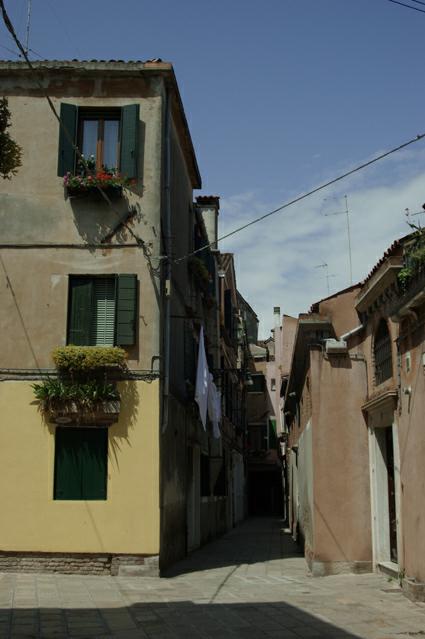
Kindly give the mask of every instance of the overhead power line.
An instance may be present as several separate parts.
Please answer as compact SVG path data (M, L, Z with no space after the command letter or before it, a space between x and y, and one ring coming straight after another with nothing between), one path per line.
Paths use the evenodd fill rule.
M405 3L398 0L386 0L388 1L395 4L420 12L425 13L425 10L419 8ZM418 1L420 0L410 0L412 1L425 6L425 3L421 2Z
M313 189L266 213L237 228L222 236L215 241L205 245L194 251L188 254L175 259L174 261L177 263L194 255L216 244L216 242L220 242L273 215L307 198L344 179L399 151L421 140L425 137L425 133L423 133L383 153L328 181Z

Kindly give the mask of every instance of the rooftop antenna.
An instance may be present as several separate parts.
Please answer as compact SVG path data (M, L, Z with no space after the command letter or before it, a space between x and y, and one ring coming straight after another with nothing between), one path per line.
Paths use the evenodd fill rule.
M405 214L407 218L407 222L411 221L410 220L410 217L417 216L425 213L425 205L422 206L423 210L418 211L414 213L410 213L409 207L405 209Z
M325 274L326 272L325 278L326 276L327 290L328 295L330 295L330 288L329 279L332 277L336 277L336 275L334 274L329 274L328 264L325 262L315 266L314 268L322 268L326 269Z
M28 0L27 11L27 16L26 35L25 52L28 56L29 46L29 40L30 30L31 16L32 0Z
M348 245L349 263L350 281L350 285L354 284L353 283L352 268L352 261L351 238L349 216L348 199L347 195L344 196L345 202L345 211L338 211L330 213L325 213L324 216L329 216L345 214L346 215L347 231Z

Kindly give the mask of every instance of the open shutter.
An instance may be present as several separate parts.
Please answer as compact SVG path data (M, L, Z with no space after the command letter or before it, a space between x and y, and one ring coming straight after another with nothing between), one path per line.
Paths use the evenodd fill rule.
M116 318L116 345L133 345L136 341L136 324L137 302L137 275L132 275L123 274L117 276L117 295Z
M93 312L93 280L89 278L72 277L70 281L69 309L68 344L81 345L90 345L90 332L91 320Z
M139 113L140 109L138 104L135 104L122 107L121 124L121 140L120 163L120 173L129 178L137 178L138 174L137 167L138 162L139 134Z
M75 168L75 152L71 140L75 143L76 139L78 107L74 105L65 103L61 103L60 115L61 123L59 133L58 175L63 176L68 172L74 172ZM65 133L65 129L68 132L69 136Z

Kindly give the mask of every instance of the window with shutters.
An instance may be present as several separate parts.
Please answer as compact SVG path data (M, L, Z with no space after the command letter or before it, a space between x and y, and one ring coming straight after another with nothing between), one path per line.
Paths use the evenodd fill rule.
M107 465L108 443L108 428L87 428L56 427L55 439L54 500L107 500Z
M58 175L63 177L68 173L74 174L77 169L78 160L74 145L87 158L93 154L96 162L96 169L101 170L105 168L109 170L116 169L124 176L133 179L138 178L139 118L139 104L133 104L113 109L85 108L66 103L61 103L59 136Z
M120 274L107 276L70 276L69 285L69 306L67 343L77 345L87 345L122 346L136 344L137 291L137 275Z
M375 375L375 381L377 386L386 380L392 378L392 352L391 339L387 323L383 318L379 323L374 339L374 353Z

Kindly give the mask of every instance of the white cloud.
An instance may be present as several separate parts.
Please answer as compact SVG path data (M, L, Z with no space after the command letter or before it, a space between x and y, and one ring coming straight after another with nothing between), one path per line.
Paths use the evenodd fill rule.
M308 311L312 303L327 296L325 269L316 267L324 262L328 263L329 281L331 294L350 285L346 215L324 217L324 213L345 209L344 194L348 194L350 217L353 275L353 282L361 281L395 239L409 232L404 212L407 207L412 213L420 210L425 199L425 185L420 166L424 166L425 151L409 151L397 154L387 161L354 176L231 237L220 244L220 250L234 252L238 287L259 316L261 335L268 336L273 320L272 307L280 305L282 313L294 315ZM272 203L254 191L221 199L220 232L221 236L258 216L276 207L276 203ZM412 220L425 219L420 215ZM295 194L289 194L288 201Z

